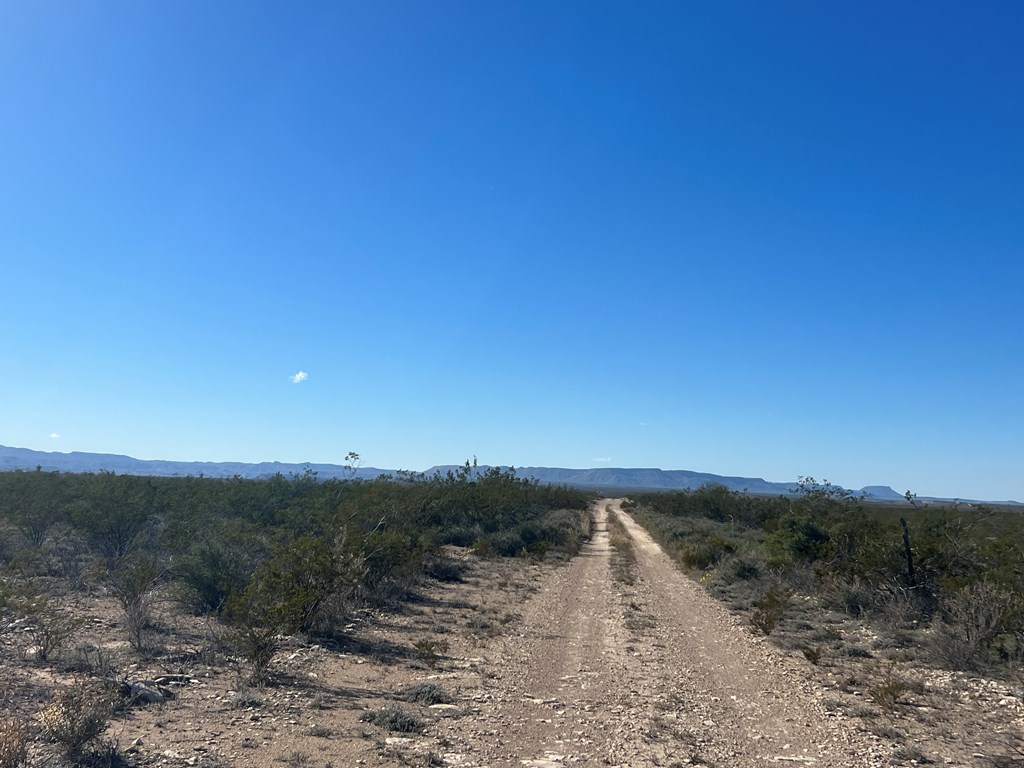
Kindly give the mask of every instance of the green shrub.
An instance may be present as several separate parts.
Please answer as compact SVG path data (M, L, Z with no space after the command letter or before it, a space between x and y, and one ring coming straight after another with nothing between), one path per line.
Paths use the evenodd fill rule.
M384 604L405 598L422 571L429 554L429 546L417 536L397 530L384 528L372 531L365 537L363 567L360 594L367 601Z
M781 565L797 563L808 563L828 559L834 551L831 536L820 523L804 516L792 515L780 520L775 530L768 536L765 547L770 559L774 562Z
M236 524L229 528L221 527L211 530L190 545L175 566L175 572L182 586L182 596L185 602L198 613L220 612L231 597L243 591L256 568L261 550L265 548L254 533L248 535L244 528Z
M682 546L679 550L679 556L683 564L691 570L706 570L717 564L725 557L734 552L736 548L734 544L720 537L710 536Z

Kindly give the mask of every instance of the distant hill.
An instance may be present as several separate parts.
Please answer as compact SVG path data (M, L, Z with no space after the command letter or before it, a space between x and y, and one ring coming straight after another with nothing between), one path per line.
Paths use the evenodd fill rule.
M266 462L258 463L228 462L183 462L159 460L142 460L123 455L76 452L66 453L46 452L0 446L0 470L34 469L38 466L44 471L79 472L91 472L108 471L120 474L156 476L200 476L222 478L234 477L253 478L269 477L279 473L283 475L301 474L309 470L316 472L320 479L342 478L355 477L371 479L389 471L375 468L363 467L351 471L341 465L327 464Z
M535 478L541 482L590 487L659 490L687 490L696 489L708 484L720 484L734 490L767 495L789 494L796 486L797 482L770 482L763 479L726 476L682 470L664 470L656 468L608 468L577 469L534 467L516 467L518 476ZM460 468L451 464L432 468L426 473L455 471ZM480 467L478 471L486 471L487 467Z
M88 472L110 471L119 474L158 476L187 476L260 478L275 475L300 475L308 471L315 472L320 479L351 478L372 479L383 474L394 474L396 470L362 467L351 469L335 464L265 462L259 463L227 462L183 462L159 460L142 460L123 455L76 452L64 453L0 446L0 471L32 470L38 467L43 471ZM788 495L796 488L798 482L773 482L758 478L727 476L683 470L666 470L655 468L614 468L608 467L584 469L533 467L516 467L517 476L534 478L541 482L591 488L633 490L693 490L708 484L720 484L732 490L765 495ZM899 501L905 497L888 486L873 485L854 492L870 500ZM437 471L442 475L463 469L461 465L438 465L421 473L429 477ZM476 471L485 473L490 467L481 465Z
M869 498L874 500L897 501L901 501L906 499L905 495L897 492L889 486L866 486L860 490Z

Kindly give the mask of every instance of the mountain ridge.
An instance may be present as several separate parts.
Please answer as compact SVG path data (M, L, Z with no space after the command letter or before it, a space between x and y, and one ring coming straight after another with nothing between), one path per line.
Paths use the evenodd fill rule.
M239 477L253 479L279 474L286 475L313 472L321 479L371 479L387 474L399 474L402 470L347 466L327 463L243 462L222 462L147 460L116 454L77 452L51 452L0 445L0 471L35 470L69 472L95 472L106 471L124 474L158 476L199 476L219 478ZM795 491L798 481L778 482L757 478L724 475L686 470L667 470L656 468L599 467L595 468L515 467L518 476L533 478L541 482L595 488L619 488L625 490L694 490L708 484L720 484L732 490L762 495L792 495ZM871 485L853 492L870 500L899 501L905 497L886 485ZM466 471L465 465L436 465L423 472L411 473L429 477L437 473ZM469 470L479 474L492 468L487 464ZM922 497L921 500L949 501Z

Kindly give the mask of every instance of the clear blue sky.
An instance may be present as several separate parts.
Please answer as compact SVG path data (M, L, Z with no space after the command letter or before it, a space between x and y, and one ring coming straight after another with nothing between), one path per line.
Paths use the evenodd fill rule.
M478 456L481 463L562 466L660 466L788 480L807 474L855 487L874 482L934 495L1024 499L1024 8L1019 2L344 2L41 2L0 4L0 444L46 450L115 452L147 459L340 462L353 449L371 466L416 469Z

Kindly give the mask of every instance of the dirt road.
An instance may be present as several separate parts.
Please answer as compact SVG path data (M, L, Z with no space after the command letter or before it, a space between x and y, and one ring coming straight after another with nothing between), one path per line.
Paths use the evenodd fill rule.
M747 630L678 570L650 536L622 511L617 500L605 499L595 509L597 532L578 559L556 572L522 608L523 620L481 662L488 670L478 690L467 692L474 702L474 715L438 724L449 766L534 766L591 765L632 767L686 765L728 766L735 768L794 763L843 768L888 764L887 749L823 706L824 694L798 660L786 657ZM607 525L609 509L625 524L637 559L632 585L614 577Z

